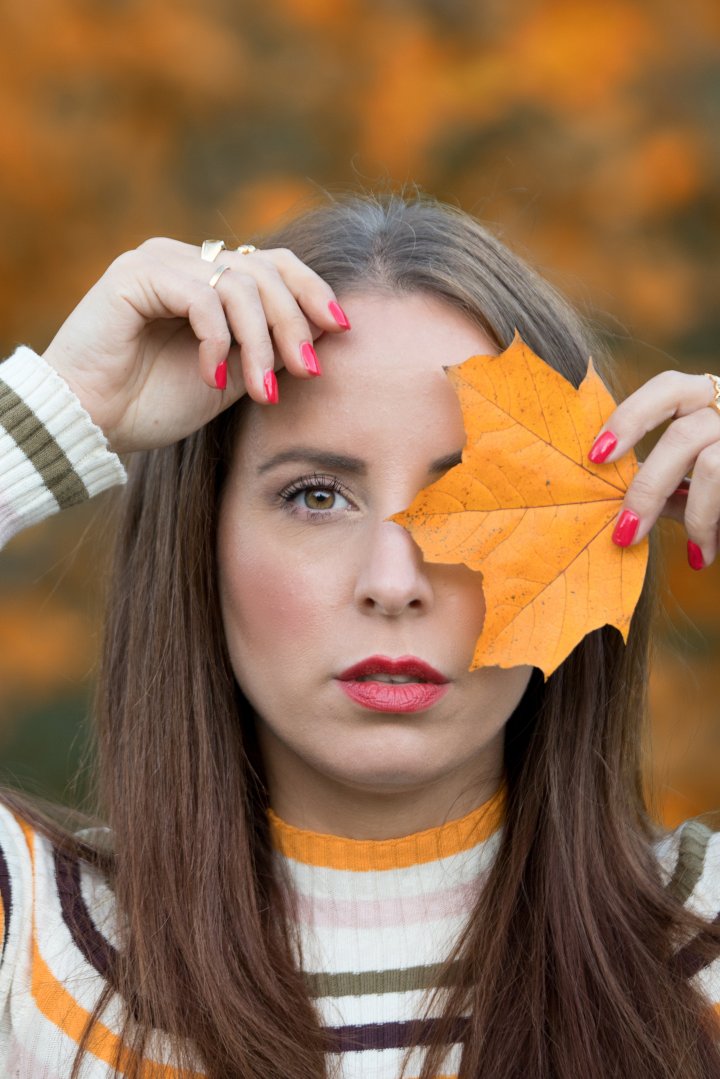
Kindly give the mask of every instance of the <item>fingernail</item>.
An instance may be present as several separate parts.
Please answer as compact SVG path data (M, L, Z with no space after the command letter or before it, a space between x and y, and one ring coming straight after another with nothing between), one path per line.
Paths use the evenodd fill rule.
M693 570L699 570L703 569L705 565L701 549L698 545L691 540L687 540L687 552L688 562Z
M682 484L671 493L674 495L687 496L689 493L689 485L685 482Z
M610 431L606 431L599 435L588 453L588 458L594 463L602 463L617 445L617 437Z
M330 312L340 327L347 330L351 328L350 323L346 315L340 306L336 301L330 301L328 305Z
M215 371L215 383L217 388L222 390L226 389L227 383L227 361L222 361L217 367Z
M321 370L318 358L313 346L310 342L304 342L301 346L301 355L307 369L312 375L321 375Z
M273 404L278 402L279 394L277 382L275 374L273 370L269 370L265 372L263 380L265 394L268 402Z
M639 518L637 514L630 510L624 509L619 518L612 536L613 542L622 547L628 546L632 541L636 533L639 522Z

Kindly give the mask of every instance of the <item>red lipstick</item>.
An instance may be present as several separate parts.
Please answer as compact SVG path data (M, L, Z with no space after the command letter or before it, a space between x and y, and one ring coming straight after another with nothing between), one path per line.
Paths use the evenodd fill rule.
M449 690L450 682L441 673L417 657L406 656L393 659L383 656L373 656L359 662L341 673L338 677L341 689L354 701L369 709L376 711L398 713L421 711L429 707L441 698ZM372 675L403 677L403 682L393 682L373 679Z

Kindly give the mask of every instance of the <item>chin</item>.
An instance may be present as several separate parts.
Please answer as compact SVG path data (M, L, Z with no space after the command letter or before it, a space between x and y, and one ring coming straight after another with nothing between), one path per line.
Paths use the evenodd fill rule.
M339 763L333 767L323 769L337 782L359 789L380 794L407 791L431 783L442 773L435 768L429 772L427 765L427 758L411 760L392 758L386 753L382 759L374 760L360 760L355 756L350 767L344 767Z

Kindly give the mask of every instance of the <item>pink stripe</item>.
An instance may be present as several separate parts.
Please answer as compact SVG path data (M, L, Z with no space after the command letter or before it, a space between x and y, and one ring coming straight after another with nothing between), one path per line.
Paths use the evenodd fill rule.
M6 1063L7 1075L20 1076L24 1079L63 1079L60 1075L50 1068L48 1062L42 1062L17 1041L13 1034Z
M456 915L467 914L473 905L478 893L481 877L474 882L468 882L454 887L420 896L395 897L386 899L348 900L314 897L306 895L298 895L298 915L301 922L308 925L342 928L379 928L413 924L426 920L436 920Z

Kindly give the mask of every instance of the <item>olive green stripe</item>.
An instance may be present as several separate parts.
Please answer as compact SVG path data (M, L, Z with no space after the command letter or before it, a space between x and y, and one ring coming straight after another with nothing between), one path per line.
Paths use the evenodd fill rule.
M441 979L442 964L433 964L404 968L358 972L342 972L335 974L321 973L305 974L305 979L311 996L315 998L326 997L360 996L427 989L438 986L449 987L458 984L460 973L460 963L455 961L445 979Z
M666 887L683 905L691 895L702 875L708 843L713 832L699 821L691 820L686 823L681 831L678 858L672 878Z
M2 425L41 476L45 485L52 493L62 509L89 499L88 491L63 450L32 410L12 388L0 379L0 416Z

